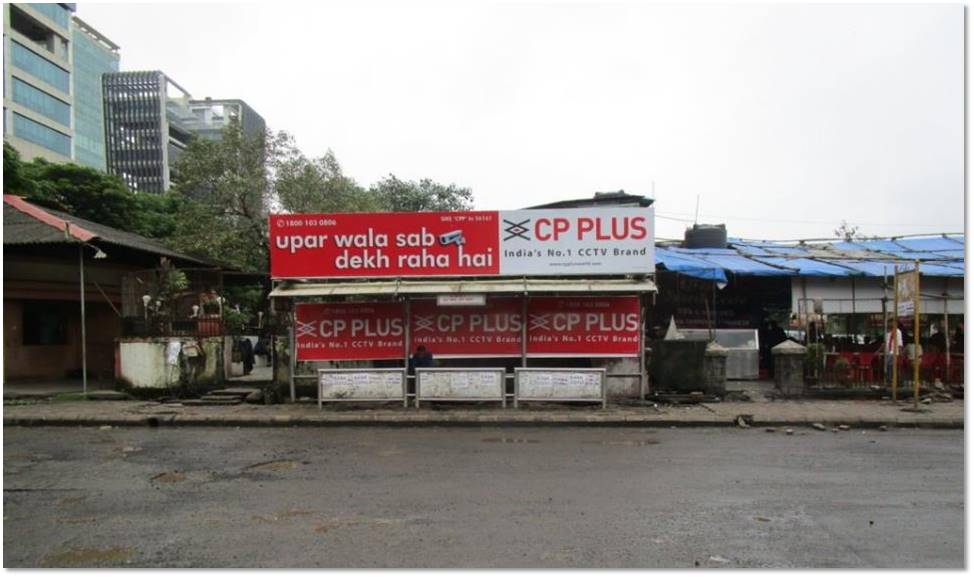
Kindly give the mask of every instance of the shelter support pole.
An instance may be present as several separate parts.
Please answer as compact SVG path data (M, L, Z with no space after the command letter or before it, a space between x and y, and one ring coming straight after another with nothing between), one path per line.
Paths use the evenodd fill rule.
M409 377L410 377L408 369L409 365L411 332L410 330L411 324L411 302L408 296L404 298L404 342L403 344L404 366L407 370L406 381L406 386L407 400L409 393ZM415 386L415 379L414 381L414 388Z
M87 359L86 336L86 303L84 263L84 244L79 244L79 261L80 283L80 306L81 328L82 367L83 394L87 395L88 386L87 379Z
M648 380L646 374L645 351L646 337L645 339L646 325L646 299L644 295L639 294L640 314L638 347L639 355L639 366L640 398L645 399L648 394Z
M296 322L296 303L292 299L291 304L291 319L289 335L289 384L290 398L292 403L296 402L296 395L295 376L297 364L297 356L295 330Z
M521 334L521 367L527 367L527 361L528 321L528 295L526 291L522 297L522 304L521 317L522 321Z
M915 260L914 267L914 272L915 278L913 301L914 307L914 329L913 372L914 408L918 408L919 398L919 379L920 373L919 358L920 334L920 281L919 260Z

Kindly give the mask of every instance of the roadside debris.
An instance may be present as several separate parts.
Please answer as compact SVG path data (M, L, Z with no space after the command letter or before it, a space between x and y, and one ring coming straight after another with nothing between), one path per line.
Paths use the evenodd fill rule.
M850 430L850 426L846 425L839 425L838 428L841 431L846 431Z
M709 557L710 561L723 564L730 563L730 560L718 555L713 555Z
M765 432L772 433L773 433L777 432L777 428L773 427L767 427L766 429L765 427Z
M104 425L99 427L99 430L111 430L113 427L110 425Z
M889 428L885 425L880 425L878 428L879 431L887 431L888 429Z
M788 435L792 435L794 434L794 430L790 428L786 429L785 430L785 434Z
M751 427L751 425L753 422L753 415L739 415L734 419L738 427L746 429Z
M826 429L825 425L820 423L813 423L812 426L815 429L821 431L825 431Z

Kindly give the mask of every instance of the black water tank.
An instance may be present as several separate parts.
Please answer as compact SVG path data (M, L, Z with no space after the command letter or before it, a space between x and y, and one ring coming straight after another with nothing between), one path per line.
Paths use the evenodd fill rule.
M726 248L727 244L727 232L724 224L716 225L702 225L694 224L692 228L686 228L685 235L684 247L693 249L704 248Z

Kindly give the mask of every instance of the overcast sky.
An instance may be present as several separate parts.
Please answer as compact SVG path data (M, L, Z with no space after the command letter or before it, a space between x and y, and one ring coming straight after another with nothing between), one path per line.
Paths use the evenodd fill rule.
M472 188L478 209L511 209L614 189L656 197L658 238L679 238L699 203L700 223L726 222L732 237L780 239L829 237L844 218L868 234L887 235L964 230L964 8L959 5L670 5L453 2L443 3L349 1L308 4L78 4L78 15L120 45L122 70L161 69L196 97L242 98L258 111L272 129L292 132L305 154L317 156L332 148L348 174L365 186L390 173L409 179L429 178Z

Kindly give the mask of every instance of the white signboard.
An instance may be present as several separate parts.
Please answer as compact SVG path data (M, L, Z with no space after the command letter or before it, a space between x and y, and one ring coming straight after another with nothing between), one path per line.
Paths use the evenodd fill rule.
M644 207L500 211L499 216L500 238L500 275L641 274L653 274L655 270L654 243L654 207Z
M486 294L449 294L447 295L437 295L437 306L482 306L486 305Z
M915 270L910 270L895 273L895 288L898 300L897 305L897 316L901 317L906 316L913 315L915 311L915 298L918 291L918 275Z
M538 369L516 368L515 373L515 408L519 401L552 401L556 402L579 401L601 402L605 407L605 369Z
M406 406L405 369L320 369L318 373L319 391L319 408L324 402L345 401L402 401Z
M418 368L416 372L416 407L422 401L434 400L439 401L474 401L491 400L500 401L506 407L505 386L505 369L456 369L434 368Z

